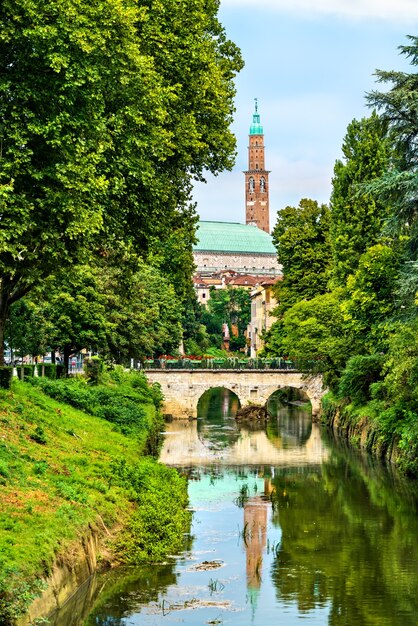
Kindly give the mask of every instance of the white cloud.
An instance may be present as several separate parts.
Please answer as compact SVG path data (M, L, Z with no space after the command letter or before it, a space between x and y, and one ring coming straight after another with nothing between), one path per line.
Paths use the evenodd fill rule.
M306 15L316 15L320 14L331 15L353 19L368 19L372 18L407 23L418 18L418 0L221 0L224 7L250 7L258 10L261 8L279 12L296 13L300 16L302 12Z

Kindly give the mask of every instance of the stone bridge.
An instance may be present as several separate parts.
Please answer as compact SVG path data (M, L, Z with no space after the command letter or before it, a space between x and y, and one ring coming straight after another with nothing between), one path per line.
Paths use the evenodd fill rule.
M163 412L177 418L197 417L197 404L204 392L212 388L223 387L235 393L240 402L241 406L246 406L249 402L259 405L264 405L272 394L280 388L291 387L302 390L310 400L312 407L312 416L319 415L321 399L325 392L320 375L310 376L291 370L191 370L158 369L144 371L150 384L156 382L160 384L165 399L163 407Z

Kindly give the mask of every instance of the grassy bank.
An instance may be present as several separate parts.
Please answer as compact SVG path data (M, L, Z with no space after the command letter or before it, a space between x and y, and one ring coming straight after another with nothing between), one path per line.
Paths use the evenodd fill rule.
M118 562L149 562L181 548L182 534L188 522L188 513L184 511L187 496L185 481L175 472L142 455L154 446L160 423L157 409L158 399L139 379L109 380L107 384L93 389L79 382L41 381L35 385L15 381L10 391L0 391L0 487L1 495L0 528L0 624L12 624L15 618L24 613L36 594L40 592L58 555L63 555L75 541L79 540L90 526L101 526L109 537L106 558ZM61 398L57 401L45 393Z
M337 399L330 391L322 400L322 423L345 435L352 445L363 448L381 458L392 461L403 473L418 478L418 422L417 415L400 403L393 405L388 405L384 400L374 399L363 404L350 403L345 399Z

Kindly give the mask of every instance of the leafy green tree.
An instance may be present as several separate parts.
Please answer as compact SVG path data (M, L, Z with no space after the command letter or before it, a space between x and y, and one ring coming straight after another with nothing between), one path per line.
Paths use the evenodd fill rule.
M397 327L390 340L388 353L385 365L385 385L389 399L394 403L399 401L405 403L409 403L412 409L416 412L418 409L418 317L406 324L398 323Z
M376 174L376 179L371 182L367 190L379 196L381 201L391 205L392 213L390 224L395 232L404 233L411 237L411 252L415 260L418 237L417 223L418 205L418 179L417 175L418 157L418 120L417 116L418 98L418 74L416 70L418 63L418 36L409 36L410 45L399 46L402 55L409 59L414 72L389 71L377 70L376 75L379 83L388 84L389 88L382 92L376 90L366 95L370 106L376 107L383 122L388 125L390 139L394 147L393 162L391 168Z
M0 350L3 350L3 330L9 307L59 266L71 264L84 252L102 227L107 199L110 165L123 173L133 166L132 160L108 161L117 133L139 135L151 151L155 148L163 152L168 140L163 132L158 142L146 132L148 119L156 128L162 116L160 100L168 90L163 87L151 62L139 51L137 33L139 10L132 1L121 11L119 0L99 0L93 5L87 1L61 0L33 0L14 2L6 0L0 6L0 211L2 226L0 236Z
M357 355L349 359L340 379L338 387L338 397L347 398L352 402L360 405L365 403L371 399L371 391L370 386L382 379L383 356L380 354L373 354L369 355Z
M346 360L351 352L352 338L348 332L341 306L341 302L343 298L343 290L339 289L329 293L320 295L308 301L300 301L287 311L283 317L283 334L281 340L281 347L286 355L300 360L311 361L314 370L316 361L324 373L324 379L327 385L333 387L337 382L338 375L344 367Z
M188 215L188 219L180 220L162 246L156 238L152 238L150 246L152 251L148 257L148 262L160 272L173 286L182 310L183 339L186 351L190 354L206 347L208 339L205 335L201 322L201 313L193 283L192 276L195 269L192 246L196 242L194 226L197 219L190 208Z
M63 272L48 279L44 286L43 293L45 299L42 303L40 313L43 317L47 325L48 342L52 349L62 352L64 357L64 367L68 369L70 355L83 349L98 351L106 345L106 338L111 327L111 323L106 309L106 298L100 290L96 271L91 266L73 266L70 273Z
M159 104L155 124L146 116L144 129L154 139L151 143L141 135L119 133L116 151L117 158L124 162L130 153L129 143L139 144L141 150L137 161L133 161L129 171L112 172L110 187L112 206L108 235L125 240L128 236L147 261L155 264L147 255L162 254L164 265L169 266L169 257L175 264L168 271L176 276L175 285L178 295L182 276L192 277L189 273L175 271L185 261L189 272L192 239L194 235L196 218L193 207L190 203L193 179L203 180L205 171L216 173L232 166L235 154L235 138L229 129L234 109L234 76L244 66L239 50L227 37L217 17L219 0L143 0L140 4L140 18L136 24L141 52L151 60L164 90L162 96L157 93ZM139 114L141 118L148 108L147 102L142 102ZM176 247L181 256L171 255ZM109 153L111 163L114 157Z
M207 303L207 308L202 314L202 322L205 326L213 344L219 348L222 341L222 326L224 323L228 324L230 331L232 325L236 326L238 330L238 337L243 336L251 319L251 299L248 290L241 287L228 287L224 289L219 289L211 288L210 293L210 298ZM243 342L231 342L236 346L240 346Z
M378 244L368 249L360 258L356 272L348 277L346 297L342 304L342 309L347 326L353 337L352 353L360 353L386 350L387 335L392 331L389 322L396 311L394 292L398 275L398 264L396 255L392 248L382 244Z
M180 222L193 230L189 204L192 177L202 177L205 167L214 173L232 165L235 141L228 127L233 111L233 77L243 64L237 48L227 40L217 18L218 2L201 0L142 2L127 0L122 7L119 0L98 0L93 5L85 0L5 0L0 7L0 270L0 362L3 357L3 333L9 307L57 269L84 260L92 249L106 250L110 239L112 249L130 240L145 258L149 254L151 239L158 238L161 246Z
M110 332L107 337L107 348L110 358L118 363L125 363L132 359L142 359L147 356L157 356L178 350L182 337L182 328L181 324L182 314L181 306L173 288L163 275L137 258L131 257L128 263L116 263L116 259L100 268L99 279L101 292L106 295L106 306Z
M26 355L30 355L34 357L45 353L48 347L47 323L42 313L38 303L31 299L26 297L19 300L11 306L5 329L5 336L8 346L12 349L13 353L22 357Z
M333 187L331 197L331 223L330 227L333 259L332 277L335 285L344 286L347 277L356 270L360 256L371 246L377 243L385 220L388 216L387 204L378 200L371 194L360 192L359 185L371 181L386 171L389 161L389 146L386 136L387 124L374 112L371 117L353 121L349 124L342 148L345 161L337 160L334 169Z
M315 201L308 199L302 199L297 207L287 207L277 213L277 221L272 234L274 243L277 249L279 260L283 267L283 280L276 283L275 294L279 304L275 312L278 317L297 302L304 299L308 300L327 291L331 253L329 234L329 209L325 204L320 205Z

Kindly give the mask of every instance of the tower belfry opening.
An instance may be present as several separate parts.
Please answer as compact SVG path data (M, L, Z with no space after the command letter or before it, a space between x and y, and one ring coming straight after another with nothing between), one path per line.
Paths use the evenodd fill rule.
M258 99L255 97L255 110L253 116L253 120L249 132L248 161L248 170L244 172L245 178L246 224L251 224L256 226L265 232L269 232L269 185L268 178L270 172L265 169L265 157L264 134L260 119L260 115L258 111Z

